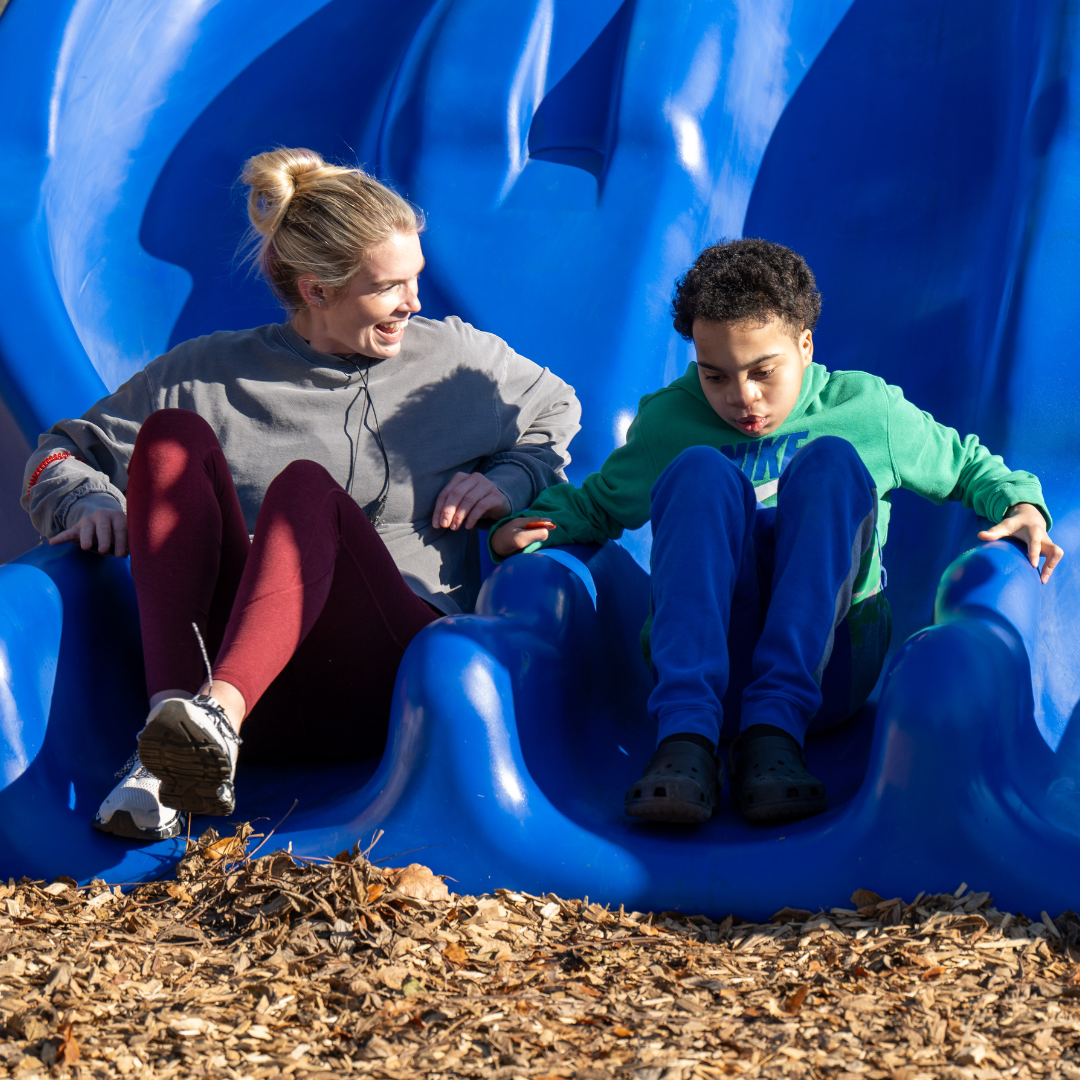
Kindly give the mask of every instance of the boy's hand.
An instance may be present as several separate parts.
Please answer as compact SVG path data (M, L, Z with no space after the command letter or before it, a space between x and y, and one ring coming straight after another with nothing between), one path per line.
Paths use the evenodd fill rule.
M1040 510L1032 504L1020 503L1011 508L1007 516L997 525L978 534L980 540L991 541L1013 536L1026 543L1031 564L1037 570L1040 557L1045 556L1046 560L1040 577L1043 584L1047 583L1054 569L1063 557L1063 550L1051 540L1046 529L1046 522Z
M508 522L499 528L491 537L490 544L493 551L500 556L507 557L525 549L532 543L547 540L551 530L545 527L540 527L538 519L523 517Z

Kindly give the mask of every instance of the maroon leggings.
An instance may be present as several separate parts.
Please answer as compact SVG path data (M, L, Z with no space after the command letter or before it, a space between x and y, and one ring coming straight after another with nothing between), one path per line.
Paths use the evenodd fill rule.
M258 515L255 536L251 543L226 459L211 427L193 411L169 409L154 412L141 427L131 459L127 492L131 564L138 599L148 695L175 688L196 693L206 676L192 621L205 637L215 677L237 687L248 706L241 755L252 762L288 762L354 759L378 754L384 746L396 672L407 644L439 614L410 590L366 514L322 466L307 460L292 461L270 484Z

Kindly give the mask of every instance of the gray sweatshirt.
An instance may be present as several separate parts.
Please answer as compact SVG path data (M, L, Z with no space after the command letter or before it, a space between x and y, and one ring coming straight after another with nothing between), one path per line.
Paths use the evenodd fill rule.
M455 472L482 472L505 493L514 511L524 509L545 487L565 481L569 442L579 429L580 406L572 388L548 370L515 353L504 341L454 317L439 322L414 316L407 327L399 355L390 359L343 358L314 351L288 324L217 333L185 342L159 357L76 420L63 420L41 437L25 472L22 502L40 533L51 537L100 507L126 508L127 467L141 423L158 408L181 408L196 412L213 426L229 464L250 533L254 533L258 511L270 482L290 461L307 458L323 465L366 508L378 504L387 468L376 437L376 417L389 462L389 488L377 528L394 560L413 591L447 614L472 610L479 587L478 553L470 531L433 528L435 499ZM371 403L365 393L361 372L367 375Z

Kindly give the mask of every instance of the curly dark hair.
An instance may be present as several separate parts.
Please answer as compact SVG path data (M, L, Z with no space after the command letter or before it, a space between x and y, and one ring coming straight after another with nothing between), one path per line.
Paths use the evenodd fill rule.
M676 331L687 340L692 340L693 319L699 317L722 322L763 322L776 315L796 334L815 327L821 312L821 300L812 271L802 257L787 247L760 238L744 238L720 242L702 251L689 271L677 281L671 309Z

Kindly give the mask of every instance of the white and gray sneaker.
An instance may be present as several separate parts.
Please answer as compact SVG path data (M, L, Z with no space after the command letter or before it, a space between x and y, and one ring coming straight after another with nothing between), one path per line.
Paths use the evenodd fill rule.
M148 771L135 752L116 775L120 780L101 805L92 823L98 830L125 838L153 841L177 837L182 831L184 815L176 810L162 805L158 795L162 783Z
M234 773L240 740L219 703L213 697L200 695L192 699L171 698L161 702L152 709L138 740L139 755L146 768L161 781L160 800L165 806L199 815L224 816L231 814L235 808Z

